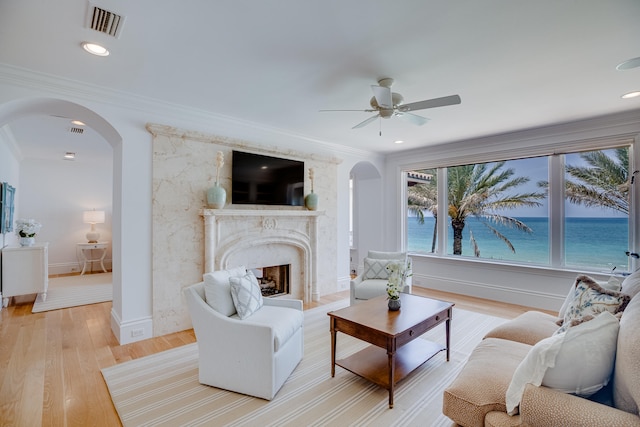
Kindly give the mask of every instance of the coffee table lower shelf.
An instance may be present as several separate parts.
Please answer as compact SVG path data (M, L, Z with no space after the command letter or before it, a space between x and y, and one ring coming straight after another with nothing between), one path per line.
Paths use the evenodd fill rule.
M335 361L337 365L376 384L388 390L392 389L389 380L389 358L385 349L372 345L348 357ZM394 384L396 384L417 368L441 351L447 349L443 346L433 342L421 339L416 339L397 349L395 356Z

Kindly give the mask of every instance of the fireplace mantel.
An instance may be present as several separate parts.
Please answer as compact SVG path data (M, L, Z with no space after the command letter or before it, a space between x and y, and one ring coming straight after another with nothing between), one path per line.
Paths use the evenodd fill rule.
M205 249L204 258L205 272L229 268L231 258L236 262L240 259L247 267L251 267L252 256L242 257L243 253L250 254L261 248L271 253L281 245L295 248L302 254L301 263L297 268L302 278L303 298L305 302L315 301L319 299L317 266L318 224L317 219L323 212L293 209L201 209L200 214L204 219Z

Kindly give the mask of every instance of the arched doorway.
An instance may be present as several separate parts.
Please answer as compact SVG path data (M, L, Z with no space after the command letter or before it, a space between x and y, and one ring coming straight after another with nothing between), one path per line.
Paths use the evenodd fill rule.
M122 160L120 147L122 143L122 138L119 133L107 120L84 106L68 101L52 98L23 98L0 105L0 128L19 121L23 123L27 120L35 126L46 117L52 116L73 118L81 121L111 146L113 150L112 163L113 174L111 207L112 215L112 256L113 282L113 311L117 313L121 312L122 300L120 267L121 263L121 241L120 237L122 208L120 202L121 196L118 189L122 188L121 179Z

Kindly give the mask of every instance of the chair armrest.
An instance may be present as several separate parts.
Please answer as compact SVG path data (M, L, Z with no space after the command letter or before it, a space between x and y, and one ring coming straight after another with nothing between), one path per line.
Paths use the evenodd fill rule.
M301 311L303 310L303 304L301 300L291 299L285 299L263 298L263 304L269 306L274 306L292 308Z
M361 274L350 280L350 305L354 305L356 301L355 292L356 287L360 284L361 284L363 279L363 275Z
M274 333L269 326L251 324L247 322L222 315L211 307L191 289L187 288L184 292L188 303L196 338L202 348L218 353L223 353L227 350L217 342L230 342L239 347L247 344L247 350L251 352L251 345L271 351L273 347ZM243 340L237 340L239 336L243 336Z
M636 415L573 395L560 392L543 386L539 387L527 383L520 404L520 416L524 425L535 425L544 426L561 425L565 427L590 425L627 426L640 426L640 418Z

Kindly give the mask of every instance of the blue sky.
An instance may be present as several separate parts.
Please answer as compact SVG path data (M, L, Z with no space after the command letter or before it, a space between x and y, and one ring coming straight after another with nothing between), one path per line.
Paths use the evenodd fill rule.
M548 157L537 157L535 158L523 159L508 161L504 167L515 169L515 177L526 176L530 178L529 182L517 188L516 191L520 193L537 192L541 190L536 184L540 181L548 181ZM589 208L565 202L565 217L596 217L623 218L627 216L611 209L597 208ZM503 215L514 217L548 217L548 203L543 199L541 207L531 208L517 208L502 212ZM566 158L567 163L571 165L578 166L587 165L581 159L579 154L568 154ZM605 150L607 154L612 155L614 150Z
M518 192L525 192L538 191L537 182L545 180L548 180L548 157L540 157L538 158L523 159L507 162L506 167L514 167L516 172L515 176L527 176L531 179L528 183L518 188ZM566 202L565 207L565 216L570 217L625 217L625 215L614 210L601 208L589 208ZM536 208L522 208L510 209L508 215L516 217L548 216L548 204L545 199L543 206ZM580 158L579 154L566 155L568 164L576 166L587 165Z

